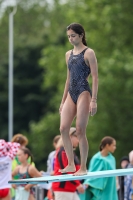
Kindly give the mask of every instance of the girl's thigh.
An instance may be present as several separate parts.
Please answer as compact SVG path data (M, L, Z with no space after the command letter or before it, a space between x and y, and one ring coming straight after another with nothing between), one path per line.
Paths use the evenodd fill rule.
M61 125L61 129L62 127L65 128L71 126L71 124L76 114L76 106L72 100L68 92L68 95L62 109L61 113L61 117L60 122L62 123L60 123Z
M78 99L77 104L77 114L76 125L80 126L85 128L88 122L89 116L89 109L91 98L90 93L87 91L83 91L85 92L82 92Z
M0 200L11 200L11 197L10 190L6 197L5 197Z

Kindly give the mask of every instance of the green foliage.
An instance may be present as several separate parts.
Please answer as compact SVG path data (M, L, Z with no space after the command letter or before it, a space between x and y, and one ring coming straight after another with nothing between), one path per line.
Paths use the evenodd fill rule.
M45 44L43 36L44 34L44 29L39 30L43 27L43 23L44 21L42 17L41 6L36 6L32 7L28 11L23 9L22 7L18 5L17 12L14 18L14 133L21 132L29 130L29 121L31 120L38 121L40 118L46 111L49 107L47 106L48 98L50 95L49 91L43 90L41 86L43 82L43 74L44 70L39 66L38 61L41 56L41 51ZM7 11L1 20L0 37L0 41L2 45L0 45L0 82L1 88L0 93L1 97L0 102L1 118L0 116L1 133L1 137L7 139L8 117L7 112L8 114L8 13ZM46 6L43 10L46 15ZM49 94L46 97L45 93ZM33 19L36 18L36 20Z

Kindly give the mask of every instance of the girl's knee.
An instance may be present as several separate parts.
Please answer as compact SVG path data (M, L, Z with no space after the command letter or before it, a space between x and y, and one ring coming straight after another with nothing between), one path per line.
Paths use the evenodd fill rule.
M82 127L77 125L76 128L76 133L78 137L79 138L84 136L85 134L85 129Z
M79 125L77 125L76 128L76 133L79 134L83 132L83 128Z
M68 132L68 128L64 126L60 126L60 133L63 134L67 132Z

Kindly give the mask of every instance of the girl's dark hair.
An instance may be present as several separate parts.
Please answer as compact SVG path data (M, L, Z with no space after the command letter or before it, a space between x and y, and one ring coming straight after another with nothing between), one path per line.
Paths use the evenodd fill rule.
M107 144L110 145L112 144L115 139L109 136L104 137L101 141L101 143L99 147L100 151L102 151Z
M33 156L28 148L24 147L21 147L20 150L22 150L24 154L27 154L29 159L30 156L30 163L34 162L33 161Z
M70 30L72 30L76 33L80 35L83 35L82 41L85 46L87 46L87 44L85 36L85 31L81 24L77 23L73 23L68 26L67 27L67 31Z

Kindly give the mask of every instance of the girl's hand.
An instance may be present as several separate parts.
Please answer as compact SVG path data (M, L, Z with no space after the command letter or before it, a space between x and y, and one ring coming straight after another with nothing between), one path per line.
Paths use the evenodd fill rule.
M81 184L76 188L79 193L84 193L84 188L82 184Z
M28 184L24 187L26 191L29 191L31 187L31 186L32 185Z
M64 104L62 103L61 102L59 110L59 113L60 115Z
M97 102L95 101L96 102L92 101L90 103L89 112L91 116L94 116L96 114L97 110Z
M12 184L12 188L16 189L18 187L14 184Z

